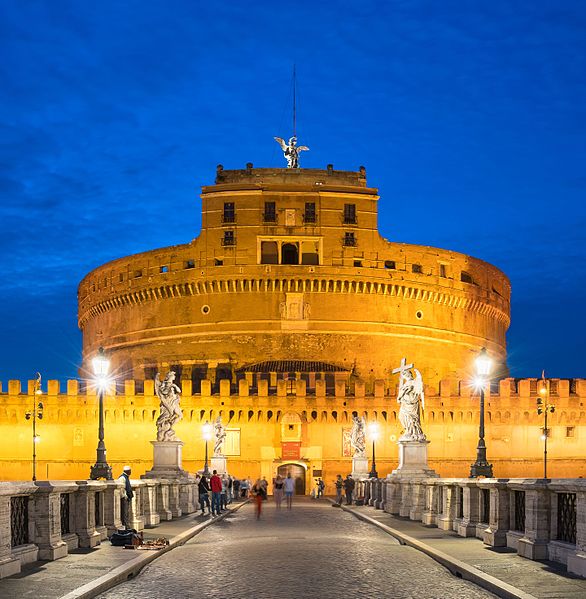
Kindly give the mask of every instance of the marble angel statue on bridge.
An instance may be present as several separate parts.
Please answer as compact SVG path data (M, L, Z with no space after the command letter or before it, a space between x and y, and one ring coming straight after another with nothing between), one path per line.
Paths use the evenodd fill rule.
M183 416L180 406L180 389L174 382L176 375L175 371L169 371L163 381L160 380L160 373L156 373L154 386L156 394L160 401L160 414L156 421L157 431L157 441L161 442L174 441L178 441L173 427Z
M214 444L213 457L223 457L222 449L226 436L226 430L221 420L221 416L218 416L214 423Z
M424 408L424 388L421 374L418 369L413 368L413 364L405 365L406 360L403 357L400 367L393 370L393 374L400 373L400 380L397 401L400 405L399 414L399 420L404 429L399 441L418 441L422 442L426 441L426 437L421 428L420 405L422 411Z
M360 418L357 416L353 416L353 425L350 436L350 444L354 451L353 457L366 457L365 451L366 447L365 434L366 436L366 421L364 417Z

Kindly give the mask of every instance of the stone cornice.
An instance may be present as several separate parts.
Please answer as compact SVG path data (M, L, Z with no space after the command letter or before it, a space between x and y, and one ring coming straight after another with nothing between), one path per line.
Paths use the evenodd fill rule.
M81 330L94 317L116 309L150 302L183 297L227 293L278 293L291 292L314 293L336 293L373 294L444 305L450 308L466 310L487 316L502 323L507 328L511 320L507 312L497 307L456 290L425 288L409 282L396 283L376 281L306 277L304 278L254 278L246 279L238 278L206 279L155 286L150 286L120 294L97 303L80 311L78 323Z

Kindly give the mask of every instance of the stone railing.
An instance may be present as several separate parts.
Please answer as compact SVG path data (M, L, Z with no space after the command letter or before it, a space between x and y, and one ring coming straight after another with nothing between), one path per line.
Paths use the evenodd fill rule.
M54 560L65 556L71 550L80 547L95 547L122 526L121 517L121 503L124 484L118 481L71 481L0 482L0 578L19 573L22 565L39 560ZM129 527L139 530L157 526L161 521L169 520L195 511L198 498L197 486L194 481L151 480L131 480L134 494L129 511Z
M406 481L389 478L361 480L360 488L366 504L396 515L454 532L463 537L475 536L489 546L514 548L519 555L533 560L548 559L566 565L569 572L586 577L586 479L447 479L435 478Z

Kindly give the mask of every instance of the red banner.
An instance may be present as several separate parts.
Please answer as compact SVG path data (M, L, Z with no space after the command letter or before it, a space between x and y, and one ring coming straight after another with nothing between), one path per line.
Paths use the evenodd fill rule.
M282 442L282 460L289 460L293 459L298 460L300 459L300 454L301 442Z

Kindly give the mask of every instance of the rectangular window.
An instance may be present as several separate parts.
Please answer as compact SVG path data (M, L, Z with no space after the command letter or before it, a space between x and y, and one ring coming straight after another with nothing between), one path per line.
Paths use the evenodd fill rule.
M358 260L354 260L354 267L362 267L362 261Z
M226 456L240 456L240 429L232 428L225 428L226 435L222 453Z
M224 203L223 223L235 223L235 204L232 202Z
M388 260L384 262L384 265L385 269L389 269L394 270L396 269L396 265L395 261Z
M415 273L422 274L423 270L422 271L422 266L419 264L413 264L412 267L412 272Z
M186 261L185 260L184 267L186 269L190 269L195 268L195 261L191 259Z
M276 223L276 202L265 202L263 218L263 221L267 223Z
M354 247L357 245L356 240L354 233L355 232L345 232L344 238L343 241L343 245L347 247Z
M472 276L468 273L464 271L462 271L461 274L461 281L466 283L473 284L474 284L474 282Z
M319 243L315 241L301 241L301 264L306 265L319 265Z
M447 276L446 265L444 264L440 264L439 267L439 276L443 278L446 278Z
M305 203L304 223L309 224L316 224L316 218L315 203Z
M355 204L344 204L344 224L356 224L357 221L356 216L356 208Z
M573 426L570 426L566 427L566 437L569 438L573 438L575 435L575 427Z
M134 272L134 278L141 278L143 274L143 271L141 270L137 270L135 271Z
M261 264L279 264L279 254L278 243L275 241L262 241L261 244Z
M119 282L123 282L124 280L124 275L125 274L121 273L119 275Z
M215 262L215 266L223 266L223 260L219 259L216 258L214 264Z
M225 246L234 246L235 244L235 240L234 231L232 230L226 230L228 231L224 231L224 233L222 241L222 245Z

